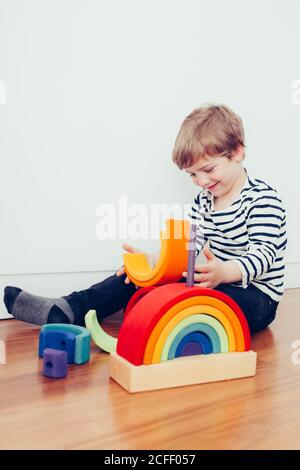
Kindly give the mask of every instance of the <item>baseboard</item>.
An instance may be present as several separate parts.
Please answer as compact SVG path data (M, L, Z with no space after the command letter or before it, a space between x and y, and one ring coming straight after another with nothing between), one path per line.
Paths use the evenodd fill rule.
M5 285L17 286L34 294L49 297L60 297L68 294L76 290L80 290L85 289L115 273L108 271L99 271L97 272L60 273L30 274L0 275L0 293L1 297L0 306L0 319L6 319L11 317L7 312L3 300L3 293ZM291 263L287 263L286 271L285 289L300 288L300 262Z
M3 301L4 289L7 285L18 287L33 294L48 297L59 297L67 295L74 291L85 289L94 284L103 280L114 273L109 271L100 271L98 272L61 273L45 274L27 274L5 275L0 275L0 293L1 297L0 306L0 319L6 319L11 318L7 311Z

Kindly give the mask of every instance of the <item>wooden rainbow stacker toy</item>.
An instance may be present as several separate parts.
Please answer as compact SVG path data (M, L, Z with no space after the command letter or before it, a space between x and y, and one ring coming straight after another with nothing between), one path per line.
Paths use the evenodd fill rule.
M232 298L216 290L195 286L191 280L194 276L194 257L189 257L189 251L194 252L194 244L187 250L189 239L183 236L182 243L186 251L181 259L186 264L177 269L177 280L181 279L181 274L186 269L188 257L189 259L188 273L189 283L174 282L174 274L169 278L160 270L159 280L163 278L165 285L151 285L147 278L156 278L148 266L143 280L146 286L138 289L129 302L125 313L125 317L117 340L109 342L106 334L103 335L103 340L98 336L98 344L101 348L101 340L105 345L107 351L111 352L110 363L110 376L129 392L135 392L196 384L253 376L256 372L256 353L250 350L250 334L247 321L241 309ZM141 277L142 272L134 267L134 260L132 259L128 270L125 262L125 269L129 278L133 272L134 278ZM101 329L97 322L95 312L89 312L88 323L96 321L98 334ZM172 237L174 222L168 225ZM125 255L127 260L137 254ZM182 221L174 221L177 223L187 224ZM95 334L95 323L93 328Z

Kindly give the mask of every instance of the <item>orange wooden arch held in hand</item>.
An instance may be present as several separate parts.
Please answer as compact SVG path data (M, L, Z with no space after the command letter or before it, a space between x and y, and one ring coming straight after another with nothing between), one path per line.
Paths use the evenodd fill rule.
M147 256L142 253L132 253L123 255L125 272L130 280L136 285L141 287L166 284L178 281L182 276L182 272L187 270L188 258L188 249L190 229L190 223L186 220L167 219L166 224L166 231L160 233L161 243L160 258L156 265L152 269L147 260Z

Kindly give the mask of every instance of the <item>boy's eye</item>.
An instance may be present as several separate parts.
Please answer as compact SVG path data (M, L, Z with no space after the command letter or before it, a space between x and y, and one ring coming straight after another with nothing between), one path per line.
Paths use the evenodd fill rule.
M211 173L214 169L214 167L206 170L203 170L207 173ZM192 177L196 176L195 173L192 173L191 172L190 177Z

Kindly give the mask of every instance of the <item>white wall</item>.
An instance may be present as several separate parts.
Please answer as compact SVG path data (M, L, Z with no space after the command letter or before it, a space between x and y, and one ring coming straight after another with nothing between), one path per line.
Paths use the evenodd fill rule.
M101 203L117 204L119 195L128 197L129 203L188 203L197 191L171 161L171 151L180 123L191 110L204 102L225 102L243 117L248 146L245 165L249 172L277 187L286 205L289 225L288 270L287 287L299 286L300 263L298 202L300 198L299 172L300 142L300 94L293 98L293 83L300 78L299 55L300 33L299 29L300 5L299 0L211 0L109 0L0 0L0 82L2 86L0 110L0 207L1 219L0 242L0 286L15 285L43 295L62 295L73 289L82 288L113 271L121 264L121 244L126 238L102 241L96 238L97 208ZM142 247L159 246L158 241L146 242L140 240L132 242ZM0 314L6 311L2 304Z

